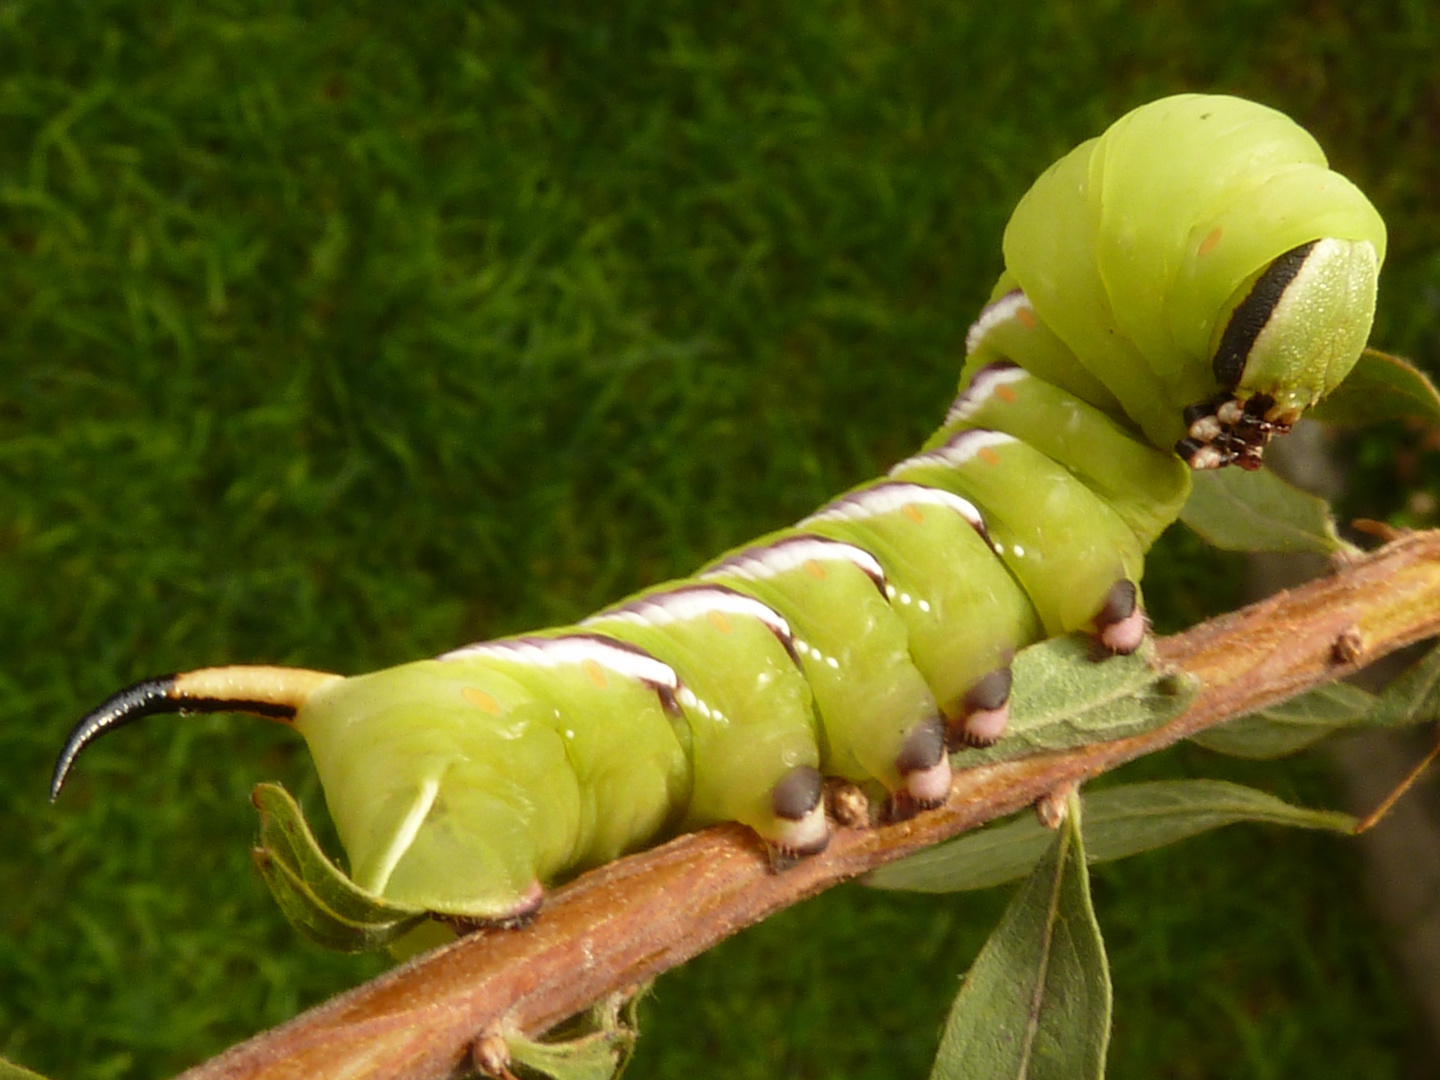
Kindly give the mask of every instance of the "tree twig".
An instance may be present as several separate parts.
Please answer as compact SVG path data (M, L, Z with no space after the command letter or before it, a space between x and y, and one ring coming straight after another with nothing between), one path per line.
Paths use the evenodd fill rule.
M719 826L594 870L550 896L538 921L523 930L483 931L407 964L259 1035L182 1075L188 1080L264 1080L375 1077L415 1080L456 1076L476 1036L506 1026L539 1033L605 995L633 987L687 960L748 925L842 881L1021 808L1062 784L1084 780L1221 722L1345 675L1402 646L1440 633L1440 531L1407 536L1329 576L1159 642L1161 658L1201 679L1202 691L1184 716L1140 736L968 770L958 775L946 806L913 819L872 830L841 830L824 853L776 874L749 832L738 826Z

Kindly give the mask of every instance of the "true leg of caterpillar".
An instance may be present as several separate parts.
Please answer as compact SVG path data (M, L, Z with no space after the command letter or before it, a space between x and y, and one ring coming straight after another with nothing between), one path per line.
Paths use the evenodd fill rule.
M1273 422L1264 418L1274 408L1274 401L1266 395L1256 395L1243 404L1231 393L1226 392L1186 408L1181 414L1187 426L1187 435L1175 444L1175 454L1193 470L1204 471L1236 464L1248 470L1259 469L1264 447L1272 437L1288 433L1293 421Z

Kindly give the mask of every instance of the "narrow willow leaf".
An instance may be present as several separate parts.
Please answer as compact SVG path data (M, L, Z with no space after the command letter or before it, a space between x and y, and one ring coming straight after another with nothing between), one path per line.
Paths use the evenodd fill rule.
M47 1080L44 1076L16 1064L4 1058L0 1058L0 1080Z
M517 1033L506 1035L506 1043L512 1059L528 1068L559 1080L612 1080L621 1074L633 1053L638 1035L633 1007L638 996L613 995L589 1011L580 1031L567 1038L553 1041L537 1041Z
M321 900L307 882L300 878L290 866L271 856L266 850L258 848L251 852L253 860L288 921L310 940L335 951L358 952L382 948L408 932L414 925L423 920L425 916L413 915L390 923L354 921L338 914Z
M425 919L415 924L408 930L392 938L384 943L386 950L396 962L402 962L456 940L459 934L448 925L433 919Z
M1074 635L1041 642L1018 653L1013 663L1014 688L1008 732L996 745L982 750L964 750L953 759L958 768L1134 735L1161 725L1185 711L1198 686L1186 676L1152 667L1153 649L1149 646L1130 656L1118 656L1096 664L1089 639Z
M1342 682L1319 688L1272 707L1236 719L1191 737L1198 744L1227 755L1256 759L1269 759L1293 753L1338 730L1398 726L1440 719L1440 646L1426 654L1378 696Z
M1080 801L1072 795L1068 815L1043 858L1017 894L967 974L950 1012L931 1080L1099 1080L1103 1077L1110 1027L1112 992L1104 948L1091 903L1085 854L1080 837Z
M1371 726L1400 726L1440 718L1440 646L1436 646L1397 678L1384 690L1370 718Z
M1339 551L1356 550L1338 537L1328 504L1288 483L1267 469L1251 472L1230 468L1196 473L1191 494L1179 519L1214 546L1226 550L1250 552L1307 552L1326 555Z
M1440 423L1440 395L1428 377L1405 359L1367 348L1344 382L1327 398L1311 410L1311 418L1330 424L1356 426L1396 419L1417 419L1431 423Z
M1297 807L1258 790L1223 781L1198 779L1148 782L1109 788L1084 796L1085 840L1090 863L1100 863L1148 851L1224 825L1250 821L1350 833L1356 820L1348 814ZM1053 836L1028 812L1008 822L957 838L872 872L864 883L885 889L940 893L986 888L1020 878L1034 866Z
M297 802L279 784L258 784L251 795L261 817L260 845L252 853L257 866L287 918L306 936L327 947L343 951L362 951L381 947L404 934L424 918L423 913L386 902L358 888L328 860L311 831Z
M623 1065L623 1051L610 1039L598 1033L563 1043L549 1043L534 1041L518 1035L507 1038L512 1058L520 1064L557 1080L611 1080Z
M860 879L863 884L879 889L939 894L988 888L1021 878L1031 871L1054 837L1054 831L1043 827L1032 811L1026 810L1009 821L971 832L874 870Z
M1344 683L1335 683L1307 692L1280 704L1235 719L1192 736L1191 741L1219 753L1256 760L1266 760L1285 756L1305 748L1336 731L1364 724L1376 707L1378 699L1360 688Z
M285 863L321 897L327 905L343 916L356 921L386 923L420 913L415 909L382 900L359 888L329 860L310 829L298 804L283 786L275 783L260 783L252 791L252 799L261 816L261 846Z

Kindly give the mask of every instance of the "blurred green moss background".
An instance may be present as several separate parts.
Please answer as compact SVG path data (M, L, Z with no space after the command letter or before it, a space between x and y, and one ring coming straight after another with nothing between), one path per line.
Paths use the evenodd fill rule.
M952 392L968 323L999 268L999 237L1012 203L1044 165L1136 103L1183 88L1245 94L1291 112L1374 199L1392 228L1376 342L1435 367L1440 361L1440 20L1429 3L1108 2L1000 7L944 0L856 3L309 3L280 0L0 0L0 771L0 1054L74 1080L170 1074L383 968L379 959L333 957L301 941L282 920L248 862L251 784L276 777L319 806L302 747L284 731L236 716L153 721L96 747L53 809L43 797L53 754L77 715L126 682L160 672L228 662L281 662L352 673L580 614L796 517L911 450L937 423ZM1112 1077L1426 1076L1424 1036L1359 899L1356 854L1336 839L1238 830L1105 870L1095 888L1118 982ZM948 998L1007 897L907 898L843 888L755 929L659 983L632 1077L920 1076L928 1067ZM1162 629L1237 602L1234 566L1177 534L1156 554L1147 588ZM1396 485L1426 485L1432 469L1413 435L1383 434L1360 450L1370 515L1404 510ZM1302 765L1265 782L1293 798L1332 798L1322 768ZM1216 771L1200 751L1180 751L1171 772Z

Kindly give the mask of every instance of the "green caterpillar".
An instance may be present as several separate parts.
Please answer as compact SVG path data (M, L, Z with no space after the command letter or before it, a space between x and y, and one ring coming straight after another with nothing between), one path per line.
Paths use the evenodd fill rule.
M1005 730L1014 651L1046 637L1083 630L1112 653L1136 650L1147 630L1138 588L1147 549L1185 504L1192 469L1259 465L1265 443L1346 378L1368 336L1386 233L1377 212L1354 186L1330 170L1315 140L1280 113L1237 98L1183 95L1138 108L1052 166L1021 200L1004 234L1005 271L970 334L960 393L941 428L919 453L797 523L716 560L691 579L659 585L574 625L462 648L439 657L356 677L269 667L220 667L151 679L115 694L75 727L54 769L53 799L81 749L103 732L154 712L243 710L291 724L308 742L356 885L412 910L499 921L532 912L552 880L644 846L667 833L735 819L787 856L820 851L830 835L821 788L826 777L854 781L906 815L943 802L952 782L947 748L993 743Z

